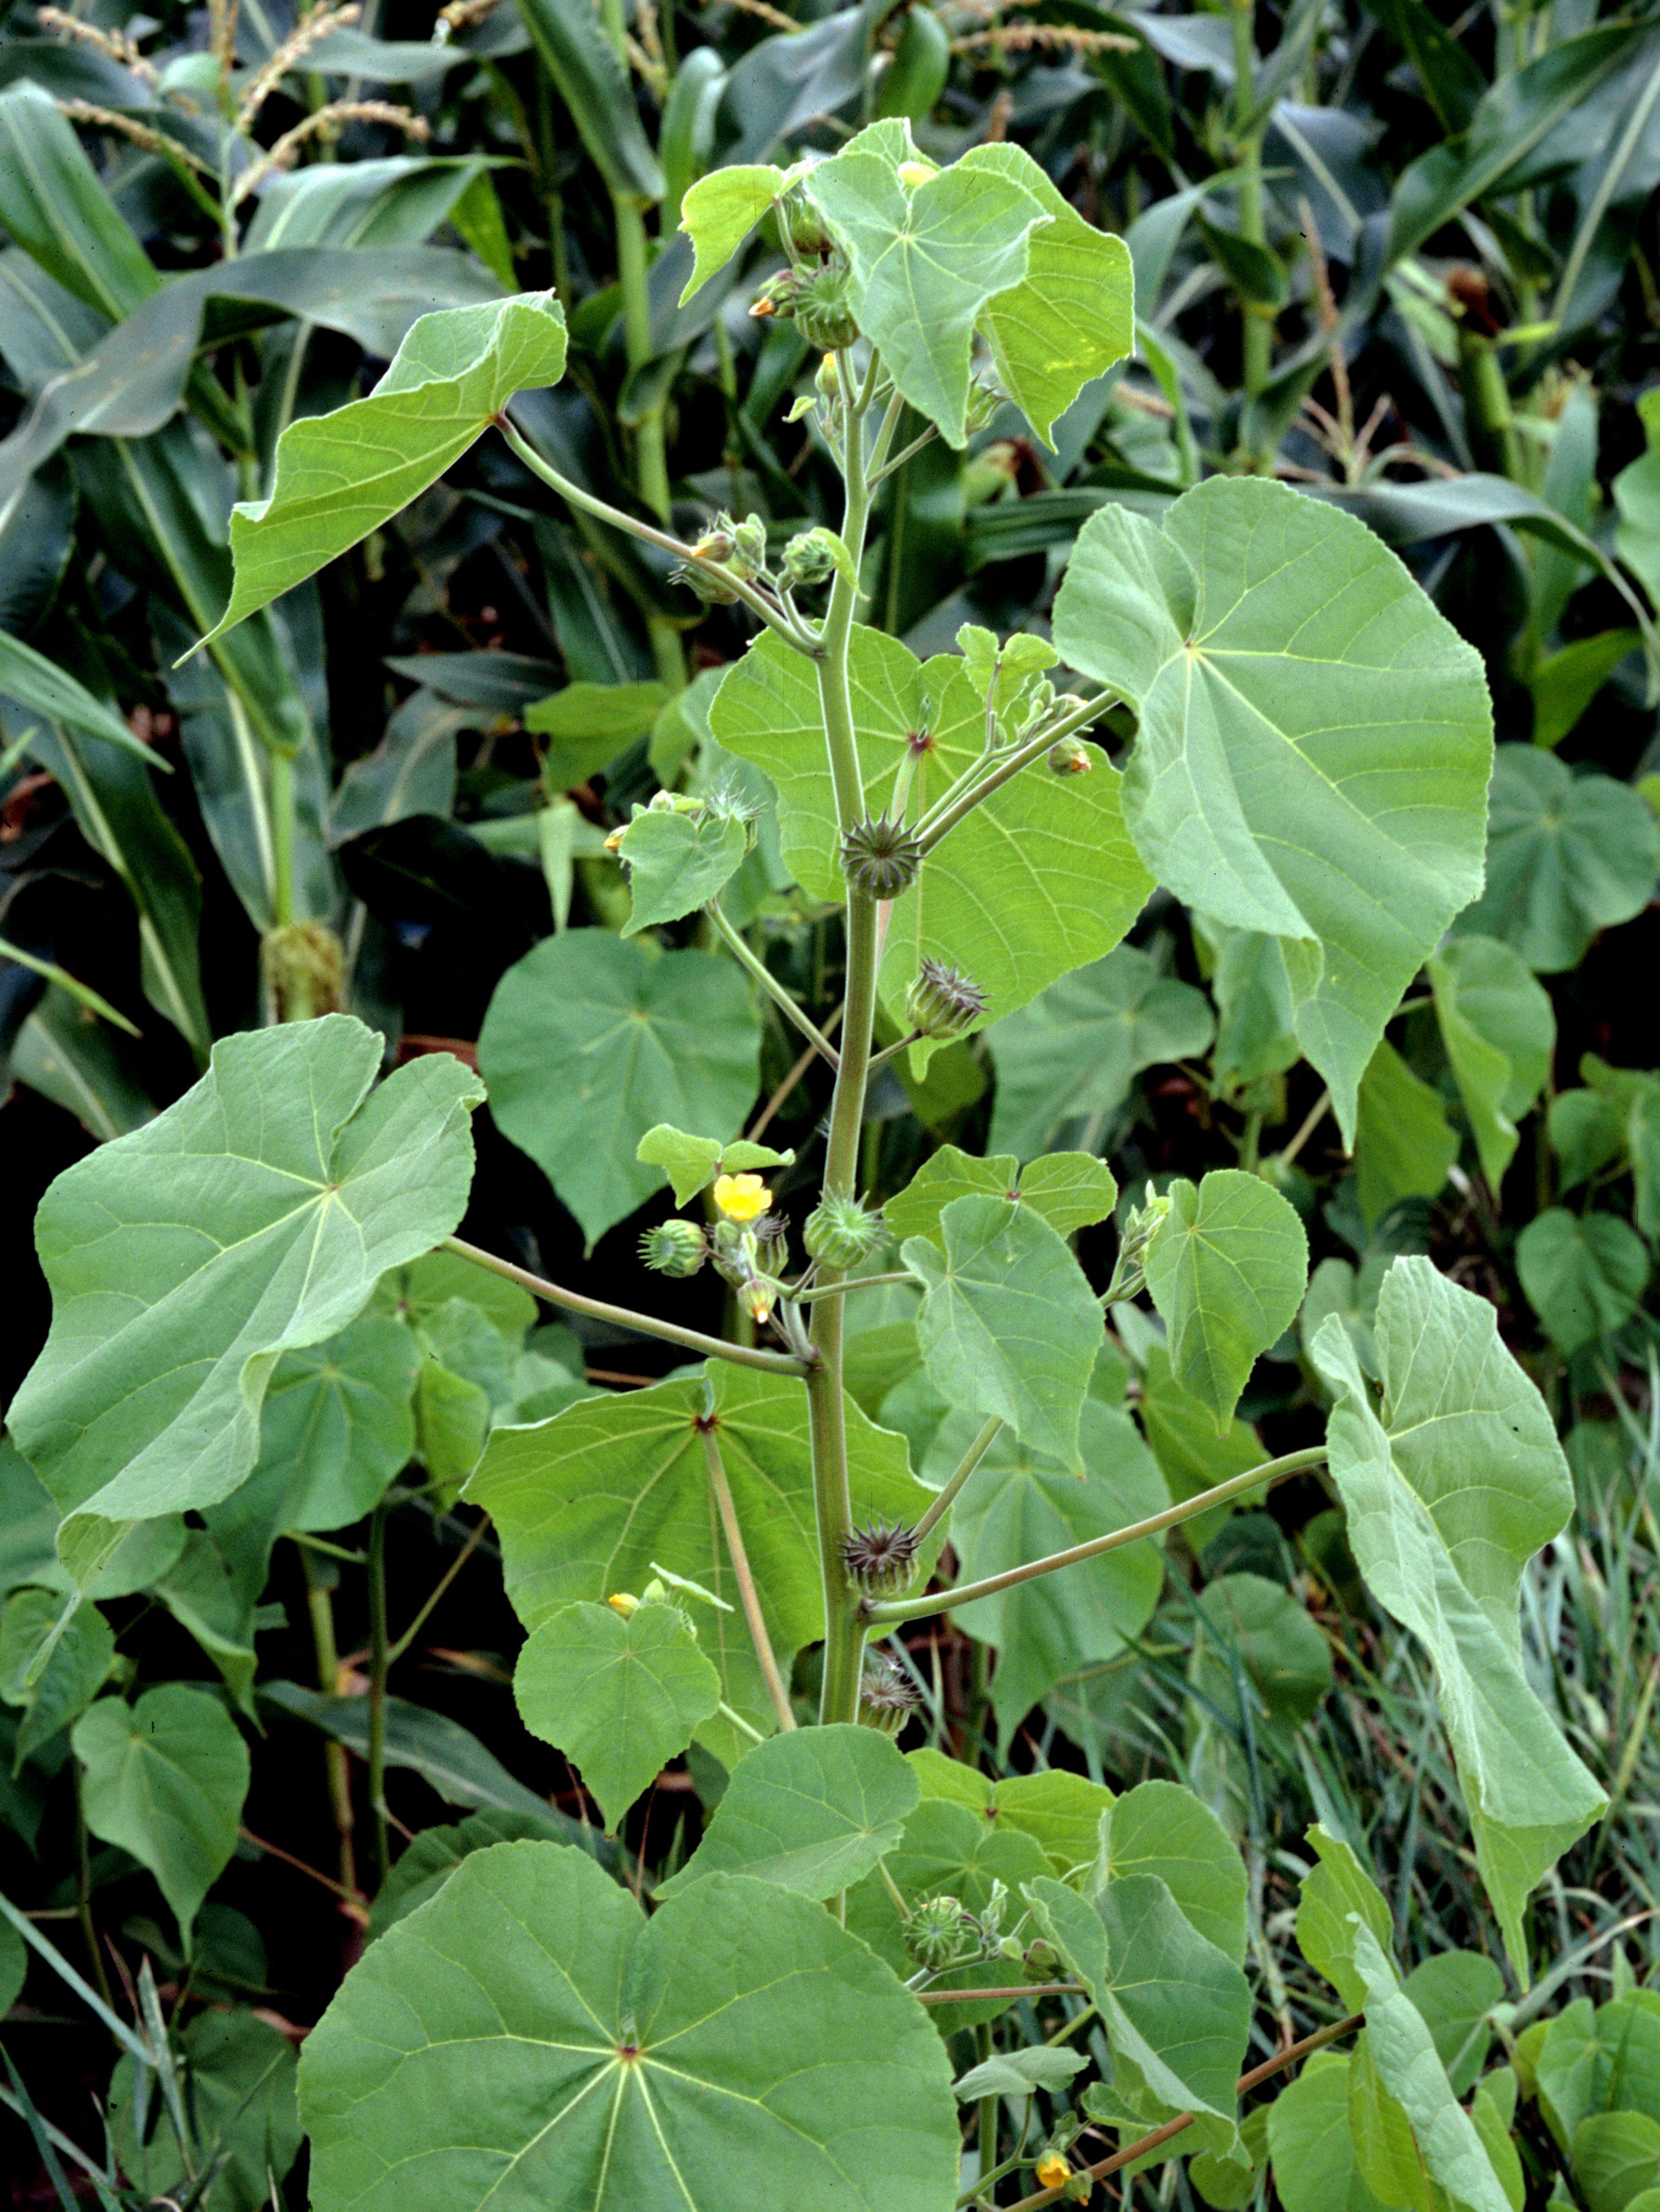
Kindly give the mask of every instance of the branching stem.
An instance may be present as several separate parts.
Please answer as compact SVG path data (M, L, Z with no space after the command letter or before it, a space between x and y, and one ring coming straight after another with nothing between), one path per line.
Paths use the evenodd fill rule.
M720 909L718 900L710 900L703 908L718 935L792 1024L806 1037L834 1071L839 1066L838 1052Z
M863 1615L869 1624L891 1624L924 1617L985 1596L1149 1538L1242 1494L1325 1462L1328 1449L1323 1445L1286 1455L1257 1467L1153 1516L1066 1550L975 1583L915 1598L866 1604Z
M733 1344L691 1328L587 1297L551 1282L456 1237L444 1239L444 1248L525 1288L540 1298L593 1319L670 1342L703 1357L721 1358L768 1372L801 1374L806 1364L794 1355Z
M788 1732L798 1725L774 1654L718 1443L713 1416L708 1425L699 1424L709 1484L715 1500L744 1613L767 1692L781 1730Z
M919 1544L927 1536L946 1512L981 1462L1003 1426L1001 1417L991 1417L970 1444L958 1467L917 1522L914 1533Z
M1331 2024L1296 2043L1240 2076L1236 2085L1236 2096L1243 2096L1276 2073L1365 2027L1365 2015L1359 2013ZM1079 2171L1098 2181L1157 2150L1192 2124L1195 2115L1190 2112L1181 2114L1139 2141ZM1009 2212L1037 2212L1061 2198L1065 2185L1041 2190L1018 2200Z

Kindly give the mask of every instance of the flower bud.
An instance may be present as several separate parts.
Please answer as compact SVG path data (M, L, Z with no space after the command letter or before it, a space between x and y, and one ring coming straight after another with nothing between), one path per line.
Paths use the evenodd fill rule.
M618 1592L611 1595L606 1601L609 1607L616 1611L625 1620L630 1617L638 1608L641 1602L639 1598L627 1592Z
M736 1287L736 1294L739 1303L757 1325L763 1325L769 1321L781 1291L781 1285L763 1275L749 1274Z
M986 1012L988 1002L984 993L956 967L929 956L923 958L906 997L906 1015L913 1028L925 1037L945 1040L962 1035Z
M708 1252L703 1231L693 1222L677 1217L655 1225L642 1234L639 1247L640 1259L648 1268L678 1278L693 1276L702 1268Z
M1039 2158L1035 2169L1035 2177L1042 2187L1048 2189L1060 2189L1073 2177L1073 2170L1067 2160L1059 2151L1050 2150Z
M1170 1197L1157 1195L1150 1181L1146 1186L1144 1206L1130 1210L1121 1233L1120 1249L1112 1278L1104 1296L1104 1304L1124 1303L1138 1295L1145 1285L1145 1257L1152 1237L1170 1211Z
M792 269L780 272L763 286L750 312L755 315L774 315L794 320L804 338L820 349L839 349L851 344L860 334L848 303L848 273L844 263L834 258L816 268Z
M861 1723L896 1738L921 1702L916 1691L902 1668L880 1652L867 1654L860 1680L859 1718Z
M842 839L841 862L844 875L856 888L879 901L890 901L900 896L915 878L922 859L918 842L902 822L893 821L886 816L867 820L846 832Z
M909 160L899 164L897 170L898 179L909 189L915 189L927 183L939 173L937 165L924 158Z
M885 1234L879 1215L868 1212L854 1199L828 1194L808 1218L803 1231L803 1242L809 1255L836 1268L855 1266L879 1246Z
M842 1559L850 1577L866 1596L888 1597L901 1594L913 1581L919 1541L914 1528L879 1520L865 1526L854 1528L841 1540Z
M1051 1978L1061 1964L1060 1954L1051 1943L1040 1938L1027 1946L1024 1953L1023 1964L1025 1972L1033 1982L1042 1982Z
M961 1904L955 1897L941 1894L918 1905L903 1929L903 1939L907 1954L919 1965L935 1972L948 1966L972 1946L973 1937Z
M986 1904L976 1916L982 1939L989 1946L996 1946L1009 1900L1009 1893L1006 1885L999 1879L993 1878Z
M1067 738L1056 742L1049 750L1046 762L1052 773L1066 777L1092 773L1093 763L1089 749L1076 738Z
M766 562L767 541L765 523L760 516L752 514L745 517L733 526L733 552L729 558L729 565L747 580L763 568Z
M800 183L787 191L782 203L781 221L791 246L799 256L824 258L830 253L834 246L819 210Z
M792 590L818 584L828 580L836 568L836 544L830 532L821 526L795 535L785 546L780 565L781 580Z

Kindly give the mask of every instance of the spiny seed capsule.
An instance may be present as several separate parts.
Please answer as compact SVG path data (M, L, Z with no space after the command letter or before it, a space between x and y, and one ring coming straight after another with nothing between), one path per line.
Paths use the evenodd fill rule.
M884 816L859 823L843 835L841 851L842 869L851 884L878 901L890 901L900 896L915 879L922 860L920 845L903 823Z
M973 1939L959 1899L942 1894L918 1905L903 1929L903 1941L908 1954L919 1965L934 1972L950 1966L970 1945Z
M893 1738L898 1735L919 1703L916 1692L900 1671L885 1660L868 1662L861 1679L859 1717L860 1723Z
M885 1231L879 1215L867 1212L855 1199L831 1194L825 1196L807 1219L803 1232L803 1243L809 1255L835 1267L853 1267L869 1255L883 1240Z
M985 993L957 967L929 956L921 961L918 974L907 993L906 1014L913 1028L924 1036L944 1040L961 1035L987 1010L988 1001Z
M814 347L837 349L852 345L860 333L848 301L848 276L846 269L833 263L798 277L788 307L802 336Z
M842 1557L848 1573L866 1595L887 1597L907 1589L914 1576L919 1540L914 1528L879 1520L865 1526L854 1528L841 1540Z
M707 1258L707 1243L702 1230L689 1220L675 1217L647 1231L640 1239L640 1257L646 1267L675 1277L689 1277L697 1273Z

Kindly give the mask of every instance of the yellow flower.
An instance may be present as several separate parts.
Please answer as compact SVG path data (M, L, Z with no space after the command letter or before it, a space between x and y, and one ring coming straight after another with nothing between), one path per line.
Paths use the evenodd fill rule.
M727 1218L742 1223L751 1223L764 1214L772 1206L772 1194L756 1173L743 1173L736 1176L721 1175L713 1187L716 1206Z
M1039 2160L1036 2167L1036 2178L1042 2186L1048 2189L1060 2188L1072 2177L1073 2170L1067 2160L1057 2152L1051 2151Z
M610 1596L606 1601L609 1606L627 1620L637 1609L640 1602L639 1599L629 1593L619 1592Z

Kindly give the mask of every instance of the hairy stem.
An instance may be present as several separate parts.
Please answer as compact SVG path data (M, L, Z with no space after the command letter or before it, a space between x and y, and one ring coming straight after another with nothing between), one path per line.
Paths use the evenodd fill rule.
M596 1320L667 1341L703 1357L718 1358L765 1371L800 1375L806 1364L793 1355L735 1345L690 1328L594 1299L568 1290L457 1237L445 1238L444 1247L477 1265L520 1285L544 1300Z
M1358 2013L1330 2025L1297 2042L1237 2079L1235 2096L1243 2096L1267 2079L1333 2042L1359 2031L1365 2024L1365 2015ZM1092 2179L1099 2180L1154 2151L1193 2124L1194 2113L1181 2114L1139 2141L1081 2170ZM1063 2195L1063 2187L1039 2190L1018 2201L1009 2212L1035 2212L1056 2202Z
M1149 1538L1245 1492L1325 1462L1328 1449L1323 1445L1286 1455L1257 1467L1153 1516L1057 1553L971 1583L916 1598L867 1604L864 1609L866 1620L871 1624L899 1622L923 1617L977 1599Z
M699 1424L709 1482L717 1506L743 1609L767 1692L781 1730L787 1732L798 1726L772 1648L717 1440L714 1415Z
M340 1694L339 1664L331 1599L334 1581L323 1560L305 1547L300 1547L319 1689L325 1697ZM348 1755L343 1745L329 1737L324 1746L328 1792L336 1832L340 1887L345 1894L355 1899L362 1894L356 1875L353 1810Z
M827 1296L814 1304L810 1340L818 1364L807 1376L815 1514L827 1624L820 1718L826 1723L856 1719L865 1633L858 1595L847 1573L842 1553L852 1525L842 1382L843 1299ZM850 556L851 574L837 572L823 627L823 656L818 663L819 696L839 824L844 833L864 819L865 800L850 694L848 657L870 501L866 465L864 414L875 385L875 357L862 390L855 397L848 357L836 356L844 399L846 498L842 536ZM879 935L875 901L850 884L846 900L846 994L838 1066L830 1110L823 1188L826 1195L854 1196L875 1012ZM842 1280L842 1270L825 1269L819 1288L828 1289ZM891 437L892 407L881 434Z

